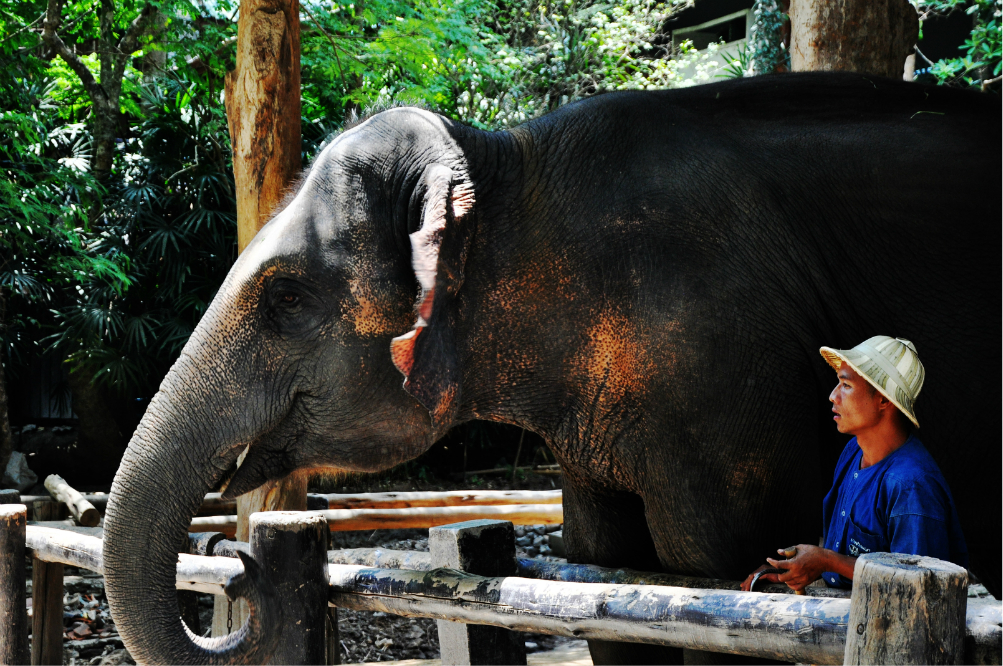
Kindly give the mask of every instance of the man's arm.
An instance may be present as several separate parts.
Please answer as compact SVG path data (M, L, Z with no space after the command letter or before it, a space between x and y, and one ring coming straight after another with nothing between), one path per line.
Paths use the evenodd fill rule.
M800 590L821 577L823 572L832 571L852 580L855 563L857 558L837 553L831 550L800 543L797 547L797 556L788 560L766 559L770 566L788 571L781 574L765 574L760 580L785 583L794 590ZM748 591L752 576L752 573L742 584L742 589ZM778 549L778 554L783 554L783 549Z

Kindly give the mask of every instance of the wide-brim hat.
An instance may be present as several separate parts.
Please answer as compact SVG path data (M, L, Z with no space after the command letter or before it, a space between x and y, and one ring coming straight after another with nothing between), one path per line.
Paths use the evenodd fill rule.
M823 346L819 351L828 364L838 371L843 363L847 364L890 401L919 429L919 425L915 412L915 401L921 391L925 378L925 369L918 356L915 345L909 340L880 335L871 338L848 350L840 350Z

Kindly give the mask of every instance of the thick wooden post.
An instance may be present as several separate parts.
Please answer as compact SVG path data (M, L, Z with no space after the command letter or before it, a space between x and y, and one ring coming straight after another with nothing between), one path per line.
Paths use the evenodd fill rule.
M968 580L966 569L954 564L928 557L890 553L869 553L858 558L854 570L853 587L844 660L844 664L963 664Z
M0 664L28 664L30 658L26 604L25 544L27 519L27 507L22 504L2 504L0 508Z
M271 215L275 206L282 200L285 190L301 169L301 104L299 0L241 0L238 26L236 68L225 77L225 98L232 148L237 201L238 248L241 252Z
M488 577L515 575L516 568L514 532L512 522L489 520L473 520L429 529L429 543L433 567L444 567ZM442 662L444 666L475 664L526 664L525 646L518 633L501 628L437 620Z
M327 555L328 531L326 522L321 516L299 512L262 512L251 515L250 522L252 555L263 567L275 588L282 605L283 617L282 626L271 629L282 633L279 645L269 664L325 664L327 647L326 632L328 598Z
M33 594L31 664L36 665L62 664L63 622L63 564L44 562L35 557L33 561L32 586ZM36 521L58 520L61 515L63 505L54 501L40 500L33 503L33 516Z
M906 0L791 0L789 12L791 23L791 67L793 71L851 71L899 79L903 78L907 57L917 43L919 26L917 10Z

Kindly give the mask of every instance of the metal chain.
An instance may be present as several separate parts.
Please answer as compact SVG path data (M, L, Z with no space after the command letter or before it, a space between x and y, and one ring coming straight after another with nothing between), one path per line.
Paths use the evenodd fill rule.
M227 634L232 633L232 626L233 622L232 617L232 601L228 600L227 625Z

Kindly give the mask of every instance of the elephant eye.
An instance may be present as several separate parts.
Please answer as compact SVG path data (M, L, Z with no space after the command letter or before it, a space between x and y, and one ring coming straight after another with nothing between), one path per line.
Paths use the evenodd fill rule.
M288 305L292 305L297 303L301 299L298 295L286 292L280 296L281 302Z

